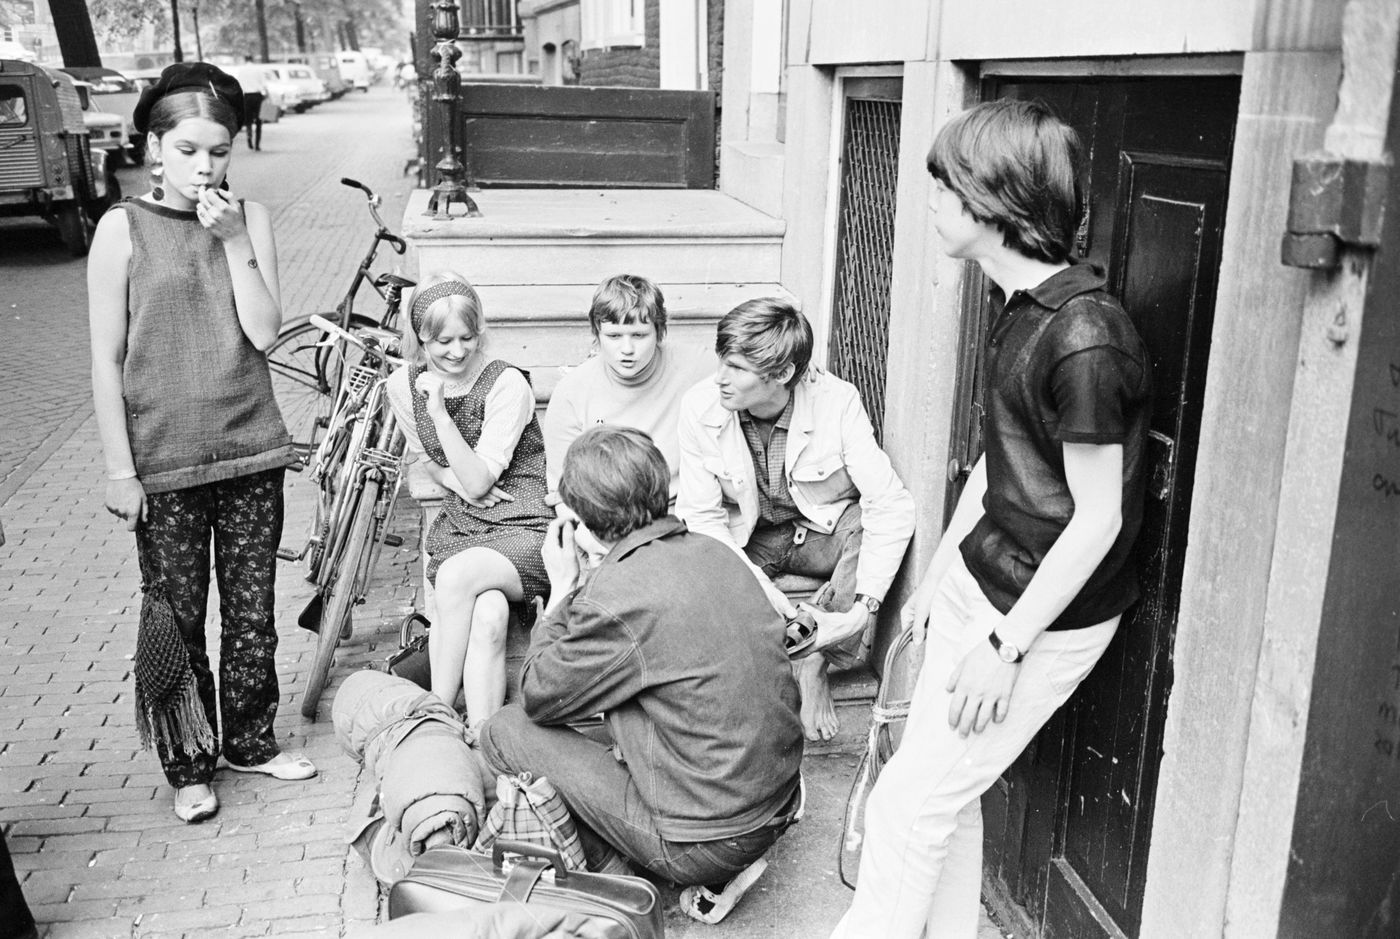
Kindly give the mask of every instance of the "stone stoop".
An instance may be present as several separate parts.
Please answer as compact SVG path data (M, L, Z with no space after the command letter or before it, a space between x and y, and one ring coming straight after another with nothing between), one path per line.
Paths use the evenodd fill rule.
M586 327L588 306L597 283L614 274L631 273L646 277L661 287L667 302L669 344L705 352L712 351L717 318L742 301L763 296L791 297L779 284L784 223L722 193L710 190L583 190L499 189L473 193L483 217L436 221L424 214L430 193L422 190L411 195L403 220L403 235L417 250L420 278L440 269L458 272L478 287L485 308L492 353L529 371L540 403L547 402L562 368L580 363L589 353L592 336Z

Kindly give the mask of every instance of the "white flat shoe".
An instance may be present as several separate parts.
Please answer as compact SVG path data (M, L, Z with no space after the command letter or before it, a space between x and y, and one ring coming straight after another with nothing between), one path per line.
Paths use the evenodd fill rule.
M317 775L318 770L310 760L303 756L292 758L280 759L281 754L266 763L250 766L243 766L227 762L228 767L235 772L267 775L283 781L296 781L309 779Z
M201 822L215 815L219 808L219 802L216 794L209 785L198 784L175 789L173 813L184 822L192 824ZM207 795L201 795L197 790L204 790Z

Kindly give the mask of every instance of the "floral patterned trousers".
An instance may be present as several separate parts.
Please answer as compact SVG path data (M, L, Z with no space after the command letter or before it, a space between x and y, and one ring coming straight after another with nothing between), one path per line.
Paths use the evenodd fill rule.
M200 697L217 742L211 751L186 752L178 747L157 749L171 787L210 783L223 737L222 753L231 762L246 766L267 762L279 753L273 725L280 696L274 658L278 639L274 621L275 556L283 526L283 468L147 496L147 521L137 529L136 542L143 569L164 584L197 681ZM210 534L220 602L220 670L216 710L215 683L206 649L205 624L210 578Z

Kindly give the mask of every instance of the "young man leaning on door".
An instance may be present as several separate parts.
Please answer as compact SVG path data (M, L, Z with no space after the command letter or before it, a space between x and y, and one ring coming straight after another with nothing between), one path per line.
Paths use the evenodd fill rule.
M1139 588L1130 552L1142 518L1151 370L1143 343L1119 303L1107 292L1102 269L1069 261L1080 208L1080 148L1076 134L1043 104L1005 99L977 106L955 117L938 133L927 162L934 181L933 220L942 251L952 258L977 261L992 284L993 322L987 346L986 450L973 469L950 523L902 619L928 645L901 746L882 772L867 802L866 837L855 899L832 939L975 938L979 915L982 833L980 799L1094 667Z

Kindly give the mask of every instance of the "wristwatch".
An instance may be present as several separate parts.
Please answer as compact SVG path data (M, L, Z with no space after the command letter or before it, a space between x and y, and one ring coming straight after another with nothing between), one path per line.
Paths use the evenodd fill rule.
M988 640L1002 661L1008 664L1021 663L1026 653L1014 645L1001 640L994 629L989 633Z
M854 595L854 601L865 606L871 615L876 615L881 607L881 601L869 595L858 593Z

